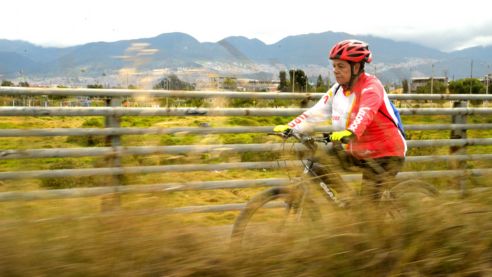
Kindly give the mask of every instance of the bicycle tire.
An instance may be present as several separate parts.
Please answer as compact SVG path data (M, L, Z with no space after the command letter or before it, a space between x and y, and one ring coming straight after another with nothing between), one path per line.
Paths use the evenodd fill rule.
M434 198L439 195L439 191L431 184L421 180L416 179L414 180L406 180L399 183L390 189L391 193L395 198L400 198L405 195L412 193L418 193Z
M390 189L391 205L390 207L393 217L405 218L411 211L417 211L430 204L439 196L439 191L431 184L421 180L416 179L414 180L406 180L399 183Z
M270 232L268 235L272 238L279 239L281 233L284 232L285 224L287 221L287 217L292 216L296 217L298 212L300 209L307 213L312 222L320 217L318 208L313 209L313 205L308 209L301 208L297 206L300 199L297 188L287 187L275 187L262 192L252 198L238 216L233 226L231 237L231 245L233 249L240 250L244 250L249 247L245 247L245 239L248 233L248 229L254 230L252 240L258 239L257 244L260 246L266 242L258 238L254 238L254 236L260 236L261 231L258 231L259 225L252 226L253 224L252 218L257 214L259 210L275 202L280 200L284 203L282 208L283 212L275 215L275 219L281 224L277 226L275 223L272 223L272 218L266 219L263 225L268 227L265 232ZM314 203L308 199L307 202Z

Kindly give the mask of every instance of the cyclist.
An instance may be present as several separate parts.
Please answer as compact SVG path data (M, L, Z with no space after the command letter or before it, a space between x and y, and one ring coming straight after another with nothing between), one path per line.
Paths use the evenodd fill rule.
M379 199L382 184L393 180L402 167L407 147L404 136L398 129L398 119L393 110L386 92L381 82L375 76L367 74L364 70L364 64L372 62L372 55L367 43L356 40L346 40L336 43L331 49L329 57L332 62L336 82L320 100L311 108L287 124L275 126L274 131L279 132L288 132L292 131L303 132L309 131L313 126L331 118L331 124L335 131L329 136L333 142L348 141L344 147L347 159L353 164L361 168L363 177L361 193L375 199Z

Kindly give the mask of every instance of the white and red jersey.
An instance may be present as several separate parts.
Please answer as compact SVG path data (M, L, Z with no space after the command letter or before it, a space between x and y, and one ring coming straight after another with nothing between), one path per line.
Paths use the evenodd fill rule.
M395 124L398 120L394 113L387 95L381 82L374 76L364 73L359 76L351 91L346 90L337 84L330 88L326 94L311 108L293 120L288 124L290 128L300 132L306 132L316 125L331 118L334 129L338 131L347 129L354 133L356 138L352 140L347 149L356 157L360 159L369 158L377 158L389 156L395 156L404 157L407 149L406 143L404 138Z

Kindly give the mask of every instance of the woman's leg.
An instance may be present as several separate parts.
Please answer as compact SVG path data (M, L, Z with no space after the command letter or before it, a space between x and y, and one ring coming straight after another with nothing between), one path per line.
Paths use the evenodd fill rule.
M372 200L379 200L383 191L383 186L393 184L395 181L395 177L402 167L404 162L404 157L385 157L377 159L365 160L362 163L362 172L363 178L362 182L361 195L366 196Z

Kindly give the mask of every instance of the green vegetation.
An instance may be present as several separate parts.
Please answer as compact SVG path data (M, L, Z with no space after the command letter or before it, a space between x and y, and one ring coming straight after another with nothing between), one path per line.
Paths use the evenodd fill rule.
M166 154L142 156L136 155L123 157L121 161L124 166L148 166L211 163L264 161L274 161L280 158L281 153L255 152L232 153L228 151L213 153L174 155ZM151 116L147 117L122 117L122 127L167 127L200 126L205 123L212 127L235 126L272 126L288 122L292 117L222 117L199 119L195 117L164 117ZM179 134L122 136L122 146L212 144L265 143L279 140L259 134L246 133L244 134L217 134L201 135ZM105 145L105 138L100 136L72 136L70 137L30 137L4 138L0 140L0 148L5 149L84 147L99 147ZM112 166L105 157L86 157L88 158L1 160L0 167L2 171L74 168L108 167ZM57 118L47 117L25 118L10 117L1 123L2 128L34 128L67 127L98 128L103 126L103 117L61 117ZM27 180L27 188L62 188L104 186L110 183L107 176L91 177ZM125 184L150 184L172 180L217 180L218 175L213 173L169 173L125 175ZM411 163L407 162L404 171L421 170L448 170L453 164L448 162L431 162ZM438 139L449 138L450 131L407 131L409 139ZM450 121L448 116L403 116L404 124L420 124ZM407 155L447 155L450 151L449 147L409 148ZM255 170L238 171L241 175L233 174L229 171L222 171L219 179L250 178ZM453 178L442 178L433 181L437 186L447 189L456 187ZM492 137L492 130L469 130L468 138ZM467 162L467 168L482 168L491 167L491 162L487 160ZM468 153L490 153L492 146L468 146ZM490 118L470 115L468 121L475 123L490 123ZM267 169L264 173L266 178L275 176L286 177L284 172ZM487 183L479 178L470 180L468 187L481 186ZM5 181L5 186L0 190L9 191L14 181Z
M53 178L45 178L41 179L41 187L48 189L60 189L80 187L92 187L104 184L104 182L98 181L97 182L95 177L90 176L86 177L75 177ZM83 167L83 162L71 160L72 159L64 159L60 161L49 166L48 169L53 170L61 169L80 168L81 164ZM108 179L108 177L105 178Z
M204 118L188 117L184 118L151 116L145 117L130 117L126 116L121 118L121 125L125 127L162 127L166 128L188 126L201 126L205 124L213 127L236 126L272 126L288 122L293 117L226 117ZM275 139L262 134L247 133L243 134L218 134L200 135L180 134L123 136L121 141L123 146L179 145L200 144L266 143ZM279 153L229 153L225 152L216 154L211 153L195 155L170 155L134 156L124 157L122 161L124 166L145 165L164 165L186 163L214 163L238 161L273 161L279 158ZM0 144L1 149L53 148L74 147L99 147L105 145L105 138L101 136L71 136L69 137L24 137L2 138ZM102 128L104 122L102 117L38 117L32 118L10 117L0 123L0 128L42 128L65 127ZM56 168L66 168L99 167L106 167L104 158L78 158L76 163L70 162L64 163L63 159L53 165L53 159L11 160L0 160L0 167L3 171L20 169L29 170ZM441 131L407 131L408 139L440 139L449 138L450 130ZM445 123L450 121L448 116L403 116L404 124L426 124L437 122ZM445 162L406 163L405 170L433 169L438 170L449 169L449 164ZM449 147L410 148L407 155L441 155L450 153ZM485 138L492 137L492 130L471 130L467 132L469 138ZM490 151L491 146L469 146L469 153L478 153ZM490 117L469 116L468 121L475 123L491 123ZM468 163L468 168L490 167L490 161L476 161ZM83 186L83 182L73 182L67 185L41 185L45 187L62 187ZM167 179L168 173L159 175L158 179ZM188 174L182 173L183 177Z
M87 88L97 89L101 89L104 88L102 84L90 84L86 86L88 87Z
M71 143L86 147L104 146L106 140L104 136L94 136L91 135L87 136L72 136L67 138L67 143ZM104 124L102 118L90 118L86 120L85 120L81 126L83 128L100 128L104 127Z
M177 90L194 90L196 85L180 80L176 75L172 74L160 80L153 88L156 89Z
M485 93L485 88L484 84L477 79L475 78L465 78L467 79L462 79L454 81L449 82L449 89L450 93L455 94L474 94Z
M416 207L408 218L397 220L382 218L375 206L338 212L326 206L323 219L314 230L299 229L285 237L281 244L264 243L264 247L253 253L230 253L227 244L227 232L220 228L233 223L237 211L173 215L167 208L191 206L243 203L263 188L160 192L120 195L118 209L101 213L102 207L110 196L30 201L0 202L0 276L46 276L60 274L70 276L95 276L118 275L145 276L437 276L486 276L490 269L492 237L488 210L492 207L490 192L476 193L462 200L458 195L446 196L431 205ZM244 143L274 143L279 139L255 133L195 135L179 134L122 136L122 146L145 146L201 144L223 144L225 150L210 153L135 155L124 156L121 160L122 166L152 166L255 161L274 161L284 159L284 153L231 153L226 150L227 144ZM199 181L291 177L301 175L299 170L260 169L256 170L229 170L127 174L121 176L122 185L137 185ZM293 117L197 117L123 116L120 121L123 127L178 127L271 126L288 123ZM0 182L0 192L108 186L114 181L109 175L80 177L9 180ZM0 160L0 171L111 167L111 157L67 158ZM101 128L104 124L104 117L3 117L0 125L2 129L57 128ZM0 139L0 149L35 149L104 146L105 137L13 137ZM450 123L450 116L403 116L404 124ZM452 165L446 162L406 163L405 170L448 170ZM449 139L450 131L407 131L409 139ZM408 155L440 155L449 153L449 147L410 148ZM298 100L263 100L247 105L266 106L299 106ZM453 177L431 180L444 190L459 188ZM468 130L468 138L491 138L492 130ZM468 188L487 185L489 180L471 176L465 181ZM468 146L468 153L492 153L492 146ZM492 167L491 161L467 162L467 168ZM492 123L491 117L468 116L468 121L475 123ZM435 102L414 103L404 105L426 107L436 106ZM241 105L245 103L226 101L231 105ZM438 102L442 107L449 104Z
M2 80L0 87L1 86L15 86L13 82L8 80Z
M326 84L320 74L318 77L314 88L308 81L308 77L302 69L296 69L294 70L289 70L288 74L283 70L279 72L279 78L280 82L279 83L278 90L284 92L326 92L330 86L328 78ZM289 79L287 81L287 74Z
M431 92L431 88L434 94L445 94L447 89L447 84L443 83L445 82L438 81L434 81L436 82L428 82L425 86L419 87L417 88L417 92L415 93L424 94L429 93Z
M449 82L449 89L450 93L457 94L484 94L486 91L486 86L476 78L465 78L467 79L462 79L454 81ZM469 102L474 105L481 105L483 101L479 100L474 100ZM489 90L490 92L491 85L489 85Z

